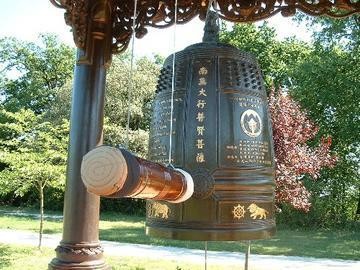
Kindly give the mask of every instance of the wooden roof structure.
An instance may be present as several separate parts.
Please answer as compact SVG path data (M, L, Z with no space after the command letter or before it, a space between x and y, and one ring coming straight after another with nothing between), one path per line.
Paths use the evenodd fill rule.
M213 4L218 13L220 18L233 22L253 22L265 19L279 13L286 17L295 15L297 11L313 16L326 16L336 18L343 18L360 12L360 0L215 0L177 0L177 24L183 24L198 16L204 21L209 4ZM147 27L164 28L174 24L175 4L175 0L136 0L136 21L135 34L137 38L143 37L147 32ZM127 48L132 35L132 28L135 3L134 0L112 0L113 15L112 34L113 40L112 49L113 53L121 52ZM86 39L87 23L86 18L89 11L88 7L91 0L50 0L55 6L66 9L65 16L66 23L73 28L74 38L75 44L80 48L84 48Z

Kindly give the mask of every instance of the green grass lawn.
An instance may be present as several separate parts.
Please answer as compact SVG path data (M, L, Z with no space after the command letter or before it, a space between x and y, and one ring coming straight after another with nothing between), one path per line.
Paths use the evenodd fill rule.
M268 255L307 256L321 258L334 258L343 259L360 260L360 231L344 231L336 230L332 231L322 230L307 231L301 230L292 230L279 228L275 237L268 240L262 240L252 241L251 249L252 253ZM101 216L100 227L100 239L105 240L132 243L171 246L203 249L205 243L193 241L179 241L173 240L152 238L145 235L145 217L129 216L112 213L105 213ZM38 231L38 220L30 217L22 217L8 216L2 211L7 210L15 210L10 208L0 208L0 228L28 230L34 231ZM208 242L208 250L245 252L245 244L241 242ZM46 220L44 227L45 233L62 233L62 224L60 220Z
M54 256L54 249L44 248L40 251L36 248L19 245L10 245L0 244L0 269L5 270L16 270L20 269L25 270L30 270L47 269L48 264ZM180 262L171 260L162 260L158 259L154 260L139 258L106 256L106 263L110 265L113 270L160 270L202 270L204 267L202 263L195 264L195 263ZM241 270L244 267L231 265L224 266L216 265L212 265L207 268L211 270L237 269Z

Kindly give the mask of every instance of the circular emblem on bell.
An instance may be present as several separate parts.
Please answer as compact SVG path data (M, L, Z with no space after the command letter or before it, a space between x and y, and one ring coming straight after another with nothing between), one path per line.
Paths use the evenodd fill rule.
M261 119L259 115L256 111L249 109L245 111L244 111L241 117L240 123L241 123L242 130L249 136L254 138L260 135L262 131L262 124Z

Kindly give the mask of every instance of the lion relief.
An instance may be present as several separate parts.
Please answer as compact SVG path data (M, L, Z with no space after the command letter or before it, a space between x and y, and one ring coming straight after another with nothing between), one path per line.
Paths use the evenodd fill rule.
M266 210L257 206L255 203L253 203L247 208L250 212L250 217L253 219L266 219L269 212Z

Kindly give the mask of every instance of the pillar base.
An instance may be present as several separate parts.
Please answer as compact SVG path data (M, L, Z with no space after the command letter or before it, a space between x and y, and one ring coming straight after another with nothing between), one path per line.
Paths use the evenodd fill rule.
M103 248L98 244L65 244L61 243L55 250L57 256L49 263L48 268L50 270L81 270L90 270L94 269L109 270L112 268L106 264L103 257Z

